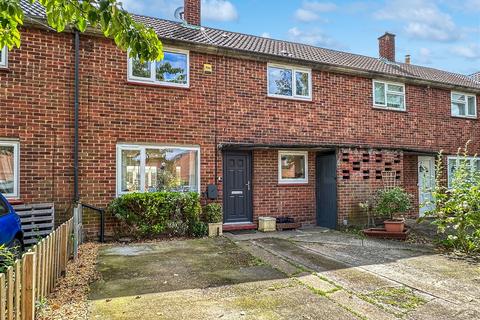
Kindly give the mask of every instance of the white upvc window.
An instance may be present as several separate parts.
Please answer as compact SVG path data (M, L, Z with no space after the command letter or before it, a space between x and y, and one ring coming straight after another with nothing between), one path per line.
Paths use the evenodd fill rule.
M7 68L8 66L8 51L7 47L2 48L4 49L0 49L0 68Z
M401 83L385 82L386 81L373 80L373 98L374 106L379 108L402 111L406 111L405 94L405 85Z
M278 180L279 184L304 184L308 183L308 151L282 151L284 150L278 152Z
M448 170L447 174L448 178L448 185L449 189L451 187L455 172L464 160L465 162L467 167L470 171L472 175L476 172L480 172L480 158L476 157L453 156L449 156L447 159L448 165Z
M186 192L200 192L200 148L195 146L168 146L148 145L126 144L119 144L117 147L117 196L127 193L134 192L148 192L163 191Z
M164 48L164 59L160 61L152 62L147 61L143 62L134 58L128 58L128 80L132 82L154 84L177 87L189 87L189 51L169 48Z
M19 141L0 140L0 191L5 197L10 198L19 198L19 156L20 158Z
M477 117L477 104L475 95L457 92L451 92L451 115L456 117L475 118Z
M307 100L312 100L312 74L311 69L281 65L273 64L267 64L267 74L268 96L273 97Z

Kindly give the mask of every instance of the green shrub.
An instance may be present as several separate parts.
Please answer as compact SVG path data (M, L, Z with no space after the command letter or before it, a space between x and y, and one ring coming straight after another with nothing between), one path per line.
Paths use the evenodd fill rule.
M382 189L378 191L376 198L375 212L379 215L385 217L389 219L393 219L395 214L401 214L406 212L411 209L411 196L403 189L399 187L388 189Z
M3 245L0 245L0 273L4 273L7 271L8 267L13 265L15 262L15 254L13 250Z
M208 233L208 226L206 223L202 222L198 222L193 226L192 235L195 237L203 237L207 235Z
M434 208L426 213L426 217L433 217L433 224L437 226L437 229L440 234L445 234L446 238L442 240L443 244L450 248L468 253L480 253L480 171L473 172L467 161L468 150L468 143L462 153L457 153L460 160L458 166L453 174L450 187L446 186L442 177L444 171L444 167L442 159L442 153L439 154L436 166L436 183L433 192L433 201L421 205Z
M223 218L222 207L220 204L216 203L213 203L206 205L203 210L205 217L205 221L208 223L219 223L223 221Z
M194 192L188 193L166 192L155 192L151 193L131 193L123 195L113 200L110 204L108 210L113 214L122 222L129 227L131 235L139 237L153 237L161 235L182 236L186 235L191 236L197 232L197 225L200 221L201 209L199 194Z

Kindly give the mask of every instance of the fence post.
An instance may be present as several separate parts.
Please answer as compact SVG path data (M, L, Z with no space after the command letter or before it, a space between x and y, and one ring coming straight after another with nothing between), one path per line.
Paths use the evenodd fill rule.
M35 314L35 270L36 254L33 252L29 252L24 255L23 259L22 274L23 274L22 281L22 320L34 320Z
M6 314L5 316L6 310L6 304L5 306L6 300L6 286L5 275L2 273L0 273L0 320L5 320Z
M22 311L21 310L21 285L20 285L22 280L21 267L21 260L17 260L15 263L15 297L14 301L15 305L15 320L20 320L21 318Z
M7 318L9 320L13 320L14 318L14 269L11 265L7 270L6 276L7 280L7 311L8 309Z

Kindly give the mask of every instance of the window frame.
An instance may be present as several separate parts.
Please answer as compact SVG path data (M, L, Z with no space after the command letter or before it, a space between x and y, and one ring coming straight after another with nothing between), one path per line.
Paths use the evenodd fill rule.
M200 183L201 181L201 150L200 146L180 145L147 144L123 143L119 143L116 147L116 196L118 197L124 194L132 193L136 192L143 193L149 191L141 190L145 188L145 175L146 149L181 149L191 151L197 151L197 163L196 167L197 173L197 193L200 193L201 187ZM126 192L122 191L122 150L140 150L140 190L136 191L128 191Z
M470 156L465 157L463 156L458 156L454 155L456 156L448 156L447 159L447 182L449 190L451 188L451 184L453 177L450 176L450 165L452 161L455 161L457 166L458 167L460 160L468 160L470 163L470 169L473 174L475 166L475 164L474 166L475 161L480 161L480 157Z
M267 96L269 97L287 99L293 100L312 101L313 94L312 89L313 88L312 83L312 69L303 67L273 63L267 63ZM292 74L292 95L290 96L276 94L270 93L269 88L270 90L270 78L269 69L272 68L286 69L291 70ZM295 78L296 72L308 73L308 82L309 95L305 96L297 95L296 92L296 80Z
M148 84L152 85L173 87L182 88L190 88L190 51L188 50L174 48L168 47L164 47L163 51L173 53L185 54L187 58L187 80L186 84L181 84L169 82L160 81L156 79L156 74L155 69L156 63L151 61L150 61L150 71L151 73L150 78L146 78L135 76L133 74L133 66L132 68L133 59L127 53L127 78L129 82L137 83L142 84Z
M373 104L374 108L394 111L405 112L406 112L407 108L406 93L406 87L405 83L400 83L388 81L373 79L372 82L372 92ZM388 85L402 86L403 90L403 97L404 103L403 108L399 109L401 108L388 107L388 95L389 91L388 89ZM385 104L380 104L376 103L375 94L375 83L379 83L384 84L385 88L385 95L384 93ZM399 93L397 92L389 92L391 93L399 95Z
M477 106L477 98L476 94L471 94L463 92L453 91L451 91L451 96L450 94L451 102L450 106L451 108L451 116L457 118L477 119L478 115ZM469 114L463 115L454 115L453 110L453 104L454 102L453 96L454 94L461 95L465 96L465 106L467 114L468 112L468 98L473 96L474 100L475 114L473 115L467 115ZM457 102L459 102L458 100L454 100Z
M10 147L14 146L14 165L13 163L14 169L14 178L13 193L7 194L5 193L3 194L5 198L14 199L19 199L20 197L20 161L20 145L19 141L1 140L0 141L0 147L3 146Z
M278 153L278 184L282 185L297 184L308 184L308 176L309 172L308 167L308 151L301 151L283 150L279 150ZM305 162L305 178L299 179L284 179L282 176L282 156L285 156L283 155L304 156Z
M5 46L2 50L0 54L0 69L7 68L8 68L8 48Z

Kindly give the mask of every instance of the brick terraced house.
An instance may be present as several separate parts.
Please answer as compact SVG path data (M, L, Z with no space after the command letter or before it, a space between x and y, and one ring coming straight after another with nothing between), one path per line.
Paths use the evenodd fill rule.
M262 216L289 216L304 224L330 227L366 223L359 206L376 189L388 183L397 183L415 195L416 208L412 215L422 215L425 209L418 204L431 195L426 191L435 178L434 157L442 149L448 163L445 178L449 178L456 165L455 153L469 140L471 154L480 153L480 125L477 118L480 87L478 75L467 76L395 61L395 36L388 33L379 38L380 58L371 57L209 28L200 26L200 0L185 0L184 23L134 15L135 19L155 29L165 46L165 60L155 63L143 63L129 58L109 40L92 30L80 35L74 31L57 33L45 27L45 11L39 4L21 3L27 17L20 49L0 51L0 189L7 197L28 203L54 201L58 212L67 212L75 200L105 208L113 198L127 192L165 190L206 192L208 185L218 187L218 201L223 202L225 228L250 228ZM85 216L88 234L98 233L97 216ZM480 168L480 160L471 157L472 168ZM110 227L115 219L108 218Z

